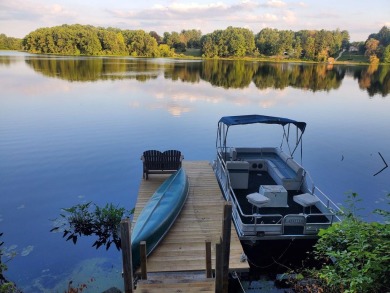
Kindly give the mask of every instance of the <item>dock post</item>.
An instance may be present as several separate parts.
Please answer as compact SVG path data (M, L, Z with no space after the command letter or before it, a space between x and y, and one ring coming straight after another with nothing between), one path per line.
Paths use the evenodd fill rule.
M211 241L207 241L205 242L206 256L206 278L212 278L212 267L211 250Z
M145 241L141 241L140 244L140 253L141 271L141 279L146 280L147 280L147 262L146 247L146 243Z
M130 219L126 218L128 219L124 219L120 222L121 242L122 257L123 267L123 271L124 285L125 293L133 293L133 271L132 266L131 243L131 226Z
M227 293L228 291L229 264L230 254L231 229L232 213L232 206L231 202L226 202L224 205L223 216L222 239L222 265L223 269L222 274L222 281L223 285L222 290L223 293Z
M222 277L223 276L222 271L223 264L222 263L222 241L221 238L219 243L216 243L216 256L215 275L215 293L222 293L223 288L223 284Z

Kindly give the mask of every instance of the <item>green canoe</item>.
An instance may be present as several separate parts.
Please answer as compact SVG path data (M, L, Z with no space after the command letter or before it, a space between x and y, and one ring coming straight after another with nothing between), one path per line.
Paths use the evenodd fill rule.
M132 260L134 269L140 265L140 241L146 241L147 255L149 255L156 247L163 238L175 221L185 203L188 193L189 188L188 179L184 169L180 168L165 181L162 184L152 196L146 204L141 212L133 229L131 238L132 246Z

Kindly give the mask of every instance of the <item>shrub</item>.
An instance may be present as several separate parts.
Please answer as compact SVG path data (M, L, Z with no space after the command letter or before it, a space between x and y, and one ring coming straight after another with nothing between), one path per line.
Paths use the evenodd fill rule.
M356 203L359 199L357 193L352 193L349 197L350 206L345 212L345 216L342 222L336 223L328 228L319 232L320 237L314 249L314 255L316 260L321 262L322 266L317 269L306 269L304 272L307 279L316 281L314 286L324 292L389 292L390 288L390 228L388 224L375 222L368 223L361 220L356 214ZM389 218L389 212L377 209L376 212ZM312 284L311 290L315 289Z

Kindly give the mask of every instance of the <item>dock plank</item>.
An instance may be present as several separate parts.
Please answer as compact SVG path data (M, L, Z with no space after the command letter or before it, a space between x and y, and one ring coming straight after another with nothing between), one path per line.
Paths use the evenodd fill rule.
M155 250L149 255L147 263L148 272L174 272L205 271L205 241L211 241L212 253L212 268L215 269L215 244L218 243L222 232L222 220L224 200L216 179L209 162L205 161L183 161L183 166L189 178L189 195L181 213L172 227L165 237ZM134 222L136 220L146 203L152 195L169 175L156 175L152 174L148 180L142 180L141 182L134 214ZM231 240L230 248L231 247L229 267L233 271L245 271L249 270L249 265L246 261L241 263L242 248L233 224L232 223Z

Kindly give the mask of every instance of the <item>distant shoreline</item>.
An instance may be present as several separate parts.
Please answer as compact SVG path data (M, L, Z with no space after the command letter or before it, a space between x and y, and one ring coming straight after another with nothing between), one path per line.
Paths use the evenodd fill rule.
M79 57L100 57L111 58L109 57L118 58L125 57L139 59L143 58L152 59L172 59L195 60L213 60L236 61L251 61L277 63L296 63L319 64L328 64L328 62L310 60L292 59L273 57L228 57L208 58L199 56L179 54L177 56L169 57L149 57L137 56L137 57L125 55L72 55L62 54L44 53L46 54L38 53L31 53L26 51L20 50L0 50L1 51L13 51L35 55L47 55L56 56ZM371 64L367 61L365 62L359 61L355 61L352 60L348 61L334 61L331 65L363 65L367 66ZM381 62L379 65L387 65Z

